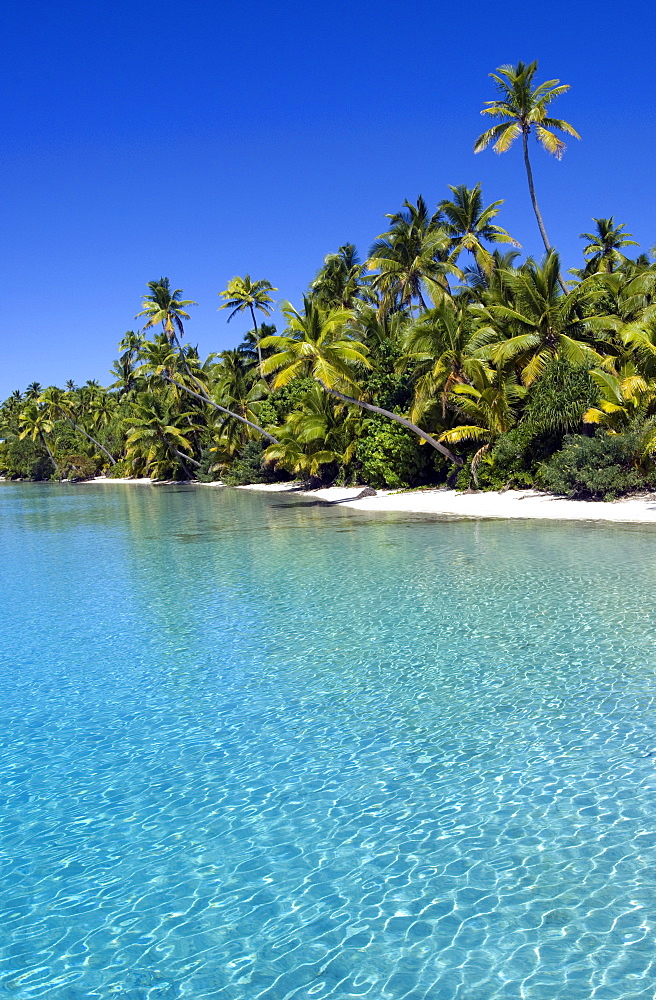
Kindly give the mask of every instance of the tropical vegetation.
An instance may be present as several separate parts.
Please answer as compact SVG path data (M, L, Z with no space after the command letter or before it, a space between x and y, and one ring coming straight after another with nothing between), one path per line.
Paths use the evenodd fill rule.
M314 274L300 303L280 302L281 330L270 322L277 288L264 277L234 276L218 294L230 320L242 320L241 340L233 348L201 357L186 335L194 303L165 276L148 282L137 317L144 325L122 335L107 387L91 379L80 387L69 380L63 388L35 383L13 392L0 406L0 474L10 478L75 479L101 474L240 483L295 477L318 484L359 484L396 488L446 484L464 489L539 487L574 497L609 498L656 485L656 262L646 254L630 255L638 245L624 224L600 215L582 234L581 264L564 274L557 250L551 245L537 201L530 160L531 143L560 158L565 148L561 135L579 136L568 122L551 116L551 103L568 90L559 80L536 83L537 63L518 63L491 74L498 93L481 112L496 122L475 141L475 152L490 145L503 154L521 137L530 198L545 249L543 258L523 257L519 242L500 224L503 200L485 201L481 186L451 185L433 208L421 195L389 213L364 256L349 242L327 255Z

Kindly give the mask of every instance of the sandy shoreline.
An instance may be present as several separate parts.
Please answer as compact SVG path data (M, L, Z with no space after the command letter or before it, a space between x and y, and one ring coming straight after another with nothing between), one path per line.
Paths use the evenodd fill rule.
M237 487L243 489L279 492L294 492L300 495L322 499L363 511L392 511L439 515L443 514L476 518L543 519L562 521L581 520L652 524L656 525L656 498L631 498L608 502L569 500L531 490L465 494L446 489L439 489L405 492L379 491L376 496L355 500L363 487L347 488L334 487L310 491L300 490L298 484L259 485Z

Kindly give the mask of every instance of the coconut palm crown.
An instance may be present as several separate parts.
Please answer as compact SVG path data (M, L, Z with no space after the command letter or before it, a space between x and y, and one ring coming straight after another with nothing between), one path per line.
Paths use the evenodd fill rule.
M181 289L171 290L169 278L163 277L156 281L147 282L147 287L151 290L151 294L143 296L142 309L135 318L148 317L143 329L145 329L161 324L170 344L174 343L176 339L176 331L181 338L184 334L184 328L182 320L189 320L189 314L185 311L187 307L198 304L192 300L184 300L178 297L183 294Z
M589 241L583 250L583 254L587 259L585 273L612 273L615 268L627 260L621 249L628 246L639 246L637 242L630 239L633 234L621 232L625 229L625 224L615 224L613 216L606 218L592 218L596 225L596 233L581 233L580 238Z
M494 268L494 258L481 241L493 243L509 243L516 247L521 246L506 230L491 222L499 213L503 200L496 201L484 208L480 182L470 189L465 185L449 186L454 198L441 201L437 209L443 214L442 227L452 240L452 254L457 257L466 250L473 256L480 271L488 275Z

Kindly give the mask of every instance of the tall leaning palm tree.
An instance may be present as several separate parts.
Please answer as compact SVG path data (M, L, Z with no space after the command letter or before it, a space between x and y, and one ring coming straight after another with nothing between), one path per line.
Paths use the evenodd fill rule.
M539 64L535 61L527 64L520 62L515 66L507 65L499 67L496 73L489 74L496 84L499 95L495 100L485 102L486 106L480 113L501 120L480 135L474 146L474 153L482 152L491 142L495 151L500 154L507 151L518 137L522 137L524 160L531 200L546 252L552 248L550 244L536 198L529 154L529 135L533 133L542 147L560 161L566 148L565 143L553 130L561 131L580 140L578 132L566 121L548 116L548 109L551 102L568 90L570 85L560 83L558 79L550 80L535 86L533 80Z
M220 292L219 296L226 300L218 309L232 309L228 317L229 323L235 315L248 309L251 315L256 339L260 375L262 375L262 359L259 338L259 333L255 313L256 309L268 316L274 301L268 293L277 290L269 281L264 279L253 281L248 274L243 277L237 276L230 281L224 291Z

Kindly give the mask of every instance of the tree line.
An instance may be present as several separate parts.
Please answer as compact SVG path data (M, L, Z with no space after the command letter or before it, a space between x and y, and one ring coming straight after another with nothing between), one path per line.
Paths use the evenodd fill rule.
M521 245L498 223L502 200L486 204L481 187L449 186L450 194L431 209L421 196L387 216L387 224L362 261L351 243L326 256L297 308L284 300L278 305L286 326L279 332L270 322L276 288L268 281L235 276L219 294L229 319L246 318L249 328L236 348L202 357L184 338L193 303L165 277L149 282L138 317L144 325L122 337L110 385L29 386L10 395L0 407L0 472L15 479L84 478L103 472L118 476L148 475L160 479L219 479L232 484L298 477L318 483L361 483L390 488L446 483L462 488L541 487L571 496L608 498L656 483L656 265L647 254L627 255L637 244L615 218L597 218L583 238L581 266L564 275L538 206L530 159L533 140L559 159L566 148L560 134L579 137L572 125L550 115L550 104L568 89L556 79L536 85L537 63L518 63L491 74L497 93L481 112L496 121L474 144L476 153L489 145L502 154L520 138L530 197L545 248L544 258L520 260Z

